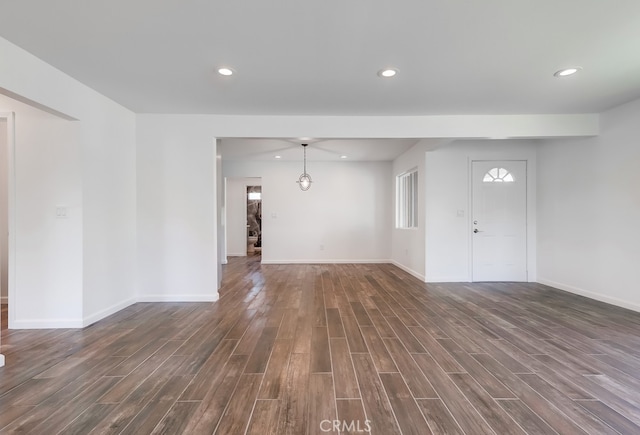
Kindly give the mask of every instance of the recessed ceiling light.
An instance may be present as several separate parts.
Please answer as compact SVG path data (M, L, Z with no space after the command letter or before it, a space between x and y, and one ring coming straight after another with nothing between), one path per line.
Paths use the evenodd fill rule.
M381 77L386 78L390 78L395 76L398 72L398 70L394 68L387 68L379 71L378 74Z
M276 155L275 158L276 159L281 159L281 156L280 155Z
M222 67L217 70L220 75L226 76L230 76L234 74L234 71L231 69L226 67Z
M555 78L556 77L564 77L572 75L578 72L583 68L580 67L572 67L568 68L562 69L554 73Z
M349 157L345 155L341 155L340 158L342 159L346 159Z

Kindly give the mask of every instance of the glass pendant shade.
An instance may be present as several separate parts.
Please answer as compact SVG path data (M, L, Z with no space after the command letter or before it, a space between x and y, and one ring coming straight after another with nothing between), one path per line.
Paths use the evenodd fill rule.
M309 189L311 186L312 181L310 175L309 175L305 173L301 175L300 176L298 182L301 190L305 191Z
M303 173L302 173L297 181L301 190L303 191L307 191L311 187L312 181L311 177L306 171L306 148L308 144L302 144L304 152L303 169Z

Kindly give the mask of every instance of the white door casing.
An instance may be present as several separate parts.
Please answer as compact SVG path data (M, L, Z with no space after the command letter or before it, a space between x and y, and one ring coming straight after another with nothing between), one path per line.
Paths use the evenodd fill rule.
M519 160L505 161L472 161L471 169L472 189L472 281L527 281L527 162Z

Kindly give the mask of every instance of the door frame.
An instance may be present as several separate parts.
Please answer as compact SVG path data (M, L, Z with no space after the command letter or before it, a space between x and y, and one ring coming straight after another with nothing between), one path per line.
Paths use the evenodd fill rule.
M0 112L0 118L5 119L7 124L7 198L8 202L7 206L8 232L8 247L7 251L8 259L8 266L7 270L8 276L7 300L8 308L8 328L11 330L15 322L15 310L11 308L15 301L15 256L16 244L15 221L15 204L16 200L15 195L15 112ZM4 356L0 353L0 367L4 365Z
M242 238L244 241L243 255L236 251L229 254L228 244L231 237L229 237L229 227L228 223L238 218L231 213L228 206L228 202L230 195L227 188L229 181L237 182L242 185L243 194L241 203L243 212L240 218L244 217L246 223L247 213L247 188L250 186L260 186L264 187L262 175L258 176L230 177L224 177L225 187L224 191L225 193L225 215L224 219L226 224L225 230L226 234L225 239L225 251L228 256L247 256L247 232L245 224L242 226L244 230ZM237 237L241 234L238 228L237 233L233 231L234 237ZM263 218L262 227L262 232L264 235L264 227L265 223Z
M537 172L535 155L519 152L514 153L508 152L503 153L485 153L468 156L468 168L467 172L468 180L468 210L467 217L468 249L468 281L473 283L473 217L472 213L473 201L473 187L472 170L474 161L526 161L526 254L527 282L537 282L537 242L536 219L537 210L536 206L537 202L536 197L536 176Z

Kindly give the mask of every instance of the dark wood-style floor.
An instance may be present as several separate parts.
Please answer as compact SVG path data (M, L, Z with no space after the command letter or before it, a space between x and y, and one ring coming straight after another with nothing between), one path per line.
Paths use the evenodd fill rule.
M0 427L2 433L127 434L319 434L328 433L423 434L640 434L640 314L613 307L536 284L425 284L391 265L260 265L259 258L232 258L225 268L221 299L215 303L138 303L84 330L2 330L2 349L8 365L0 370Z

